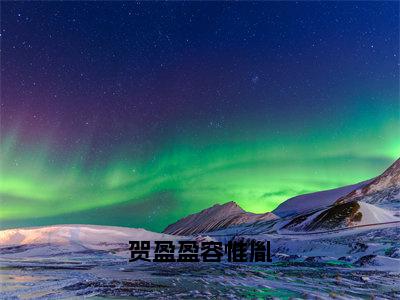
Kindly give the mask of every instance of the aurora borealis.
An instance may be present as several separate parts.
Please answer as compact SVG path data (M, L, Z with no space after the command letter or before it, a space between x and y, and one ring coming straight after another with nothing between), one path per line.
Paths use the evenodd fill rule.
M1 97L0 218L2 227L11 227L69 223L85 223L132 226L158 230L184 216L217 203L235 201L246 210L260 212L273 210L278 204L295 195L343 186L371 178L379 174L400 155L399 54L399 2L309 2L206 3L114 2L1 2Z

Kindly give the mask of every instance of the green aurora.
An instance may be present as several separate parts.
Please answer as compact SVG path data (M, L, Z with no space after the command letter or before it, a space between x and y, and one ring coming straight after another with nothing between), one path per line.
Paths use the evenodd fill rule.
M91 165L87 164L88 154L83 148L70 155L56 156L49 138L21 147L18 131L2 136L1 151L1 174L0 189L2 205L0 216L4 227L13 226L15 220L31 225L40 224L49 217L49 222L63 223L70 220L67 215L79 214L75 221L85 223L85 212L95 209L101 209L103 215L90 219L91 222L113 225L138 226L158 230L179 218L217 203L222 203L233 200L247 210L260 213L272 210L288 198L301 194L339 187L368 179L378 175L397 158L400 151L400 142L398 138L399 122L396 112L387 112L384 123L381 118L371 119L367 114L351 115L352 120L337 120L328 126L299 134L288 129L286 131L256 130L251 126L241 136L235 136L236 128L230 132L208 132L193 139L190 135L177 137L164 143L159 151L139 157L124 157L124 148L106 162L100 159ZM114 208L127 203L144 206L140 213L150 214L145 218L137 215L134 207L126 217L117 218L119 214L126 213ZM347 128L337 126L342 121L352 126ZM114 209L113 216L107 213L107 209ZM167 193L169 199L163 205L164 197ZM367 118L370 125L366 131ZM376 139L377 145L371 144Z

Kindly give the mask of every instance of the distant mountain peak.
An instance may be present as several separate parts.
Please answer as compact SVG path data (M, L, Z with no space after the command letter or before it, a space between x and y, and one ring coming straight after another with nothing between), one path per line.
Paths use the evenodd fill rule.
M215 204L212 206L208 208L204 209L198 213L192 214L182 219L193 217L199 218L198 217L207 215L208 216L212 215L213 216L217 216L222 215L220 216L227 215L228 215L236 213L243 213L245 212L236 202L232 201L221 204Z
M246 223L250 223L261 220L270 220L278 218L273 213L257 214L244 211L234 200L223 204L216 204L197 213L187 216L168 226L163 232L178 235L188 235L195 234L223 229L232 226Z
M230 201L228 202L227 202L221 205L222 206L236 206L241 207L234 201Z
M245 212L237 203L233 201L230 201L223 204L216 204L209 208L205 209L205 211L218 210L234 210L240 212Z

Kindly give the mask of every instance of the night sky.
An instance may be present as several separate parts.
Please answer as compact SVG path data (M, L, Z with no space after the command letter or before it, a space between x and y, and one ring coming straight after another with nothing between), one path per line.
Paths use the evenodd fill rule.
M254 212L267 212L291 196L355 183L377 176L400 155L399 54L399 2L307 2L208 3L64 2L1 2L1 141L0 216L2 228L63 223L86 223L130 226L158 230L184 216L217 203L235 201L245 209Z

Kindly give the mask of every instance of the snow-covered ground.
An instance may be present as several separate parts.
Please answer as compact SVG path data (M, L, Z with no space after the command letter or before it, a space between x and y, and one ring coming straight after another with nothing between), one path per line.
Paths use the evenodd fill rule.
M128 240L173 240L194 239L194 237L169 236L138 229L99 226L71 225L9 230L0 232L0 283L0 298L68 298L80 296L124 297L168 299L185 298L225 299L258 298L280 298L335 297L341 299L356 299L374 296L383 299L394 299L400 297L400 250L398 238L400 229L396 224L366 227L322 234L284 234L275 232L246 235L245 230L239 235L242 239L271 240L273 263L229 263L225 261L221 263L177 263L129 262ZM226 230L202 236L225 242L232 237L232 231Z
M126 253L129 240L137 240L142 241L147 240L151 241L158 240L177 240L180 236L174 236L153 232L138 228L134 228L107 226L83 225L71 225L59 225L44 227L39 227L11 229L0 231L0 245L1 249L16 249L10 253L2 253L1 256L17 258L24 257L48 257L71 253L80 253L96 251L112 251L116 253L123 249Z

